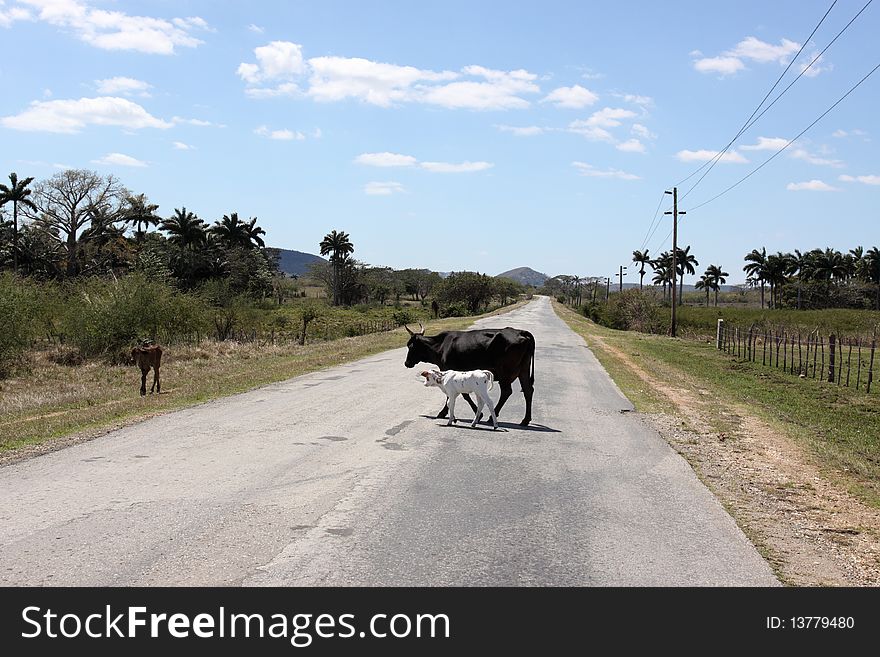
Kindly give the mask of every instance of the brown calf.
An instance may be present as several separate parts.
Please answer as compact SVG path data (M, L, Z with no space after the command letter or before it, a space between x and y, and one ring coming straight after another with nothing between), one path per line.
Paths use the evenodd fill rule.
M155 389L156 393L160 393L160 385L159 370L163 351L160 346L153 344L144 344L132 349L131 355L135 363L141 370L142 378L140 392L141 396L146 396L146 378L151 366L154 372L154 377L150 392Z

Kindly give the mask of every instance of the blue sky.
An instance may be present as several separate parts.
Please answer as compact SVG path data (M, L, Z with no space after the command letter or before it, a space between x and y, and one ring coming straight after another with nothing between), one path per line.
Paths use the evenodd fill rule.
M0 170L44 179L65 166L116 174L135 193L146 193L165 216L183 205L210 222L229 212L258 217L271 245L313 252L331 228L350 232L358 258L372 264L495 273L523 265L551 274L611 275L644 245L654 254L668 247L669 218L643 243L662 194L726 145L803 44L832 1L716 2L272 2L56 0L0 0ZM701 265L720 264L741 282L742 255L758 246L769 251L878 244L880 71L799 140L738 188L682 219L680 243L691 245ZM871 6L679 204L684 210L702 203L747 174L808 125L879 62L880 7ZM839 0L778 88L783 89L864 5L864 1ZM681 185L682 196L699 176Z

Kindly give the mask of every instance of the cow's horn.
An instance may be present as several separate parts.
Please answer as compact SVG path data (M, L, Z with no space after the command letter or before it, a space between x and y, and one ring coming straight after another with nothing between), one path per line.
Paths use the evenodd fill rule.
M415 335L415 333L410 329L408 327L405 323L404 326L407 331L411 336Z
M423 323L419 322L420 328L421 329L419 333L419 335L424 335L425 331L425 329L422 324Z

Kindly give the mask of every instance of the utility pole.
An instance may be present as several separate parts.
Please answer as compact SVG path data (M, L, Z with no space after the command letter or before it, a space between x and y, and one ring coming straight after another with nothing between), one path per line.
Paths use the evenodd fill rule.
M605 298L606 304L608 300L610 295L610 277L606 277L606 294Z
M677 326L677 319L676 315L677 301L677 287L676 283L677 273L677 222L679 214L687 214L683 211L679 212L677 205L677 187L674 187L672 192L665 191L665 194L673 194L673 208L672 212L667 211L663 214L673 216L673 234L672 257L672 304L671 327L671 336L676 338Z
M626 274L624 272L627 268L627 266L620 266L619 271L620 272L616 275L619 277L619 292L623 293L622 292L623 290L623 278Z

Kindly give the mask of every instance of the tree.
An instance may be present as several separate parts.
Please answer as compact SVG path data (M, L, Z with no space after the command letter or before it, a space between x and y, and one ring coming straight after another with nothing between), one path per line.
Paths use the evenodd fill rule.
M729 274L723 270L721 266L715 265L709 265L706 270L705 275L711 279L712 283L712 288L715 293L715 305L717 308L718 302L718 293L720 290L721 285L725 283Z
M707 274L709 273L705 273L695 282L695 289L700 290L705 290L706 294L706 307L710 306L709 305L709 294L711 289L713 289L713 279Z
M82 169L69 169L58 173L48 180L39 182L34 189L34 209L25 210L26 216L40 221L42 226L55 234L63 246L66 258L65 272L67 276L75 276L82 270L78 258L82 240L81 233L98 210L105 217L108 224L123 220L123 201L129 195L113 175L102 176L95 172Z
M261 236L266 235L266 231L256 224L258 218L254 217L251 217L249 222L245 226L245 230L248 239L247 248L251 248L254 246L265 248L265 243Z
M780 287L787 282L789 275L793 268L792 262L787 255L780 252L767 256L765 270L765 277L770 286L771 298L771 307L777 308L777 293Z
M194 249L202 246L206 243L207 229L205 222L184 207L180 209L175 208L173 215L161 223L160 228L167 233L169 242L182 249Z
M676 257L676 272L679 278L679 287L678 304L683 305L683 280L686 273L691 275L695 275L695 267L699 264L694 255L690 253L690 244L684 249L678 249Z
M667 285L671 285L673 279L672 272L672 256L671 252L667 251L662 253L655 259L649 262L654 272L652 282L656 285L662 285L663 295L663 300L666 301L666 293Z
M333 230L325 236L319 245L320 249L320 254L323 256L331 255L329 259L333 272L334 279L333 286L333 305L339 305L340 301L341 275L345 262L354 251L354 246L350 239L348 234L343 231L339 231Z
M767 278L767 260L766 249L764 246L760 252L756 249L746 255L744 259L748 263L742 268L748 277L759 282L761 291L761 307L764 308L765 298L765 286Z
M865 271L866 279L873 283L877 286L876 309L880 312L880 250L875 246L868 250L865 255Z
M248 224L246 224L239 219L237 212L233 212L228 215L223 215L222 219L217 221L211 226L210 230L217 238L220 242L228 248L242 247L247 248L251 245L250 235L248 229Z
M36 211L36 206L29 197L34 191L28 188L34 177L29 177L22 180L18 179L17 173L13 172L9 174L10 185L0 184L0 206L12 202L13 214L12 239L13 269L14 274L18 273L19 234L18 221L18 212L19 206Z
M162 220L155 213L159 206L155 204L150 203L144 194L140 194L136 196L130 194L125 200L126 207L123 210L123 222L135 228L135 234L136 242L140 245L143 241L146 230L151 226L158 226Z
M643 280L645 273L645 266L651 263L648 250L643 251L637 250L633 252L632 261L640 265L639 273L640 277L640 289L643 289Z

